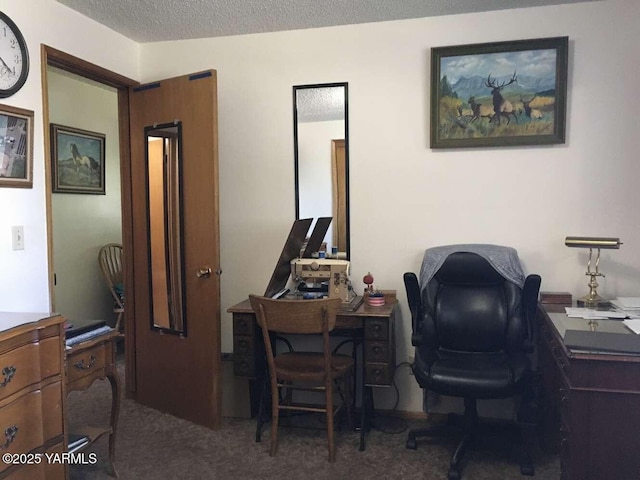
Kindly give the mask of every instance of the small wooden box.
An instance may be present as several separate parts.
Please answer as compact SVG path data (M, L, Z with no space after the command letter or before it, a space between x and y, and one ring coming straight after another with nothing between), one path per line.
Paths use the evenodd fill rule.
M572 305L572 295L567 292L540 292L540 302L543 304L568 305Z

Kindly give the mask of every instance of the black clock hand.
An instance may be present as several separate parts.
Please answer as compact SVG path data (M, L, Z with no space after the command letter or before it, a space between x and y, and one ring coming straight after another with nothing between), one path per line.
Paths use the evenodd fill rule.
M0 57L0 61L6 70L11 74L13 73L2 57Z

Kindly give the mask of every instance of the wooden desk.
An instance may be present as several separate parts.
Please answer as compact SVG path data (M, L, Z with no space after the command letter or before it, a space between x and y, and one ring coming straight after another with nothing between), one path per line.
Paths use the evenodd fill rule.
M111 468L111 474L116 477L118 476L115 466L115 441L120 401L120 381L117 373L115 356L116 342L119 337L119 332L114 331L79 343L67 351L65 364L67 393L80 390L86 390L98 379L108 379L111 385L112 393L112 401L109 425L101 426L75 426L69 429L69 434L78 434L87 437L90 442L75 452L86 450L89 446L104 435L109 435L109 460Z
M364 450L364 434L368 427L370 417L373 412L373 400L372 387L384 387L392 384L395 367L395 317L398 306L397 300L393 299L383 306L373 307L364 303L353 312L343 311L338 314L334 334L350 336L363 344L363 358L360 369L361 376L363 380L361 393L362 409L360 450ZM231 307L227 311L233 314L234 374L250 380L250 391L251 415L255 416L258 411L260 388L262 381L268 374L262 334L248 299Z
M60 454L65 451L64 438L64 390L63 369L64 341L63 318L57 314L0 312L0 392L0 454L23 455L10 462L0 461L0 478L15 480L39 480L64 479L67 475L66 463L48 463L43 454Z
M543 423L542 436L543 446L560 448L562 480L640 479L640 455L638 451L640 434L640 355L622 354L611 354L572 350L566 347L563 341L565 330L578 328L589 329L586 319L570 319L559 309L547 306L539 309L540 333L540 369L543 376ZM598 320L599 328L617 331L623 328L617 320Z

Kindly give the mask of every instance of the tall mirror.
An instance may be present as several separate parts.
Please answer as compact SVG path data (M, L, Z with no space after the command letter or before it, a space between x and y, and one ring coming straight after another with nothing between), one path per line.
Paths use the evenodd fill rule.
M350 255L349 216L349 173L348 104L348 83L339 83L293 86L296 219L306 218L333 217L325 238L328 253L335 247L348 259Z
M182 127L180 122L145 127L147 171L147 187L149 207L148 216L148 231L150 246L150 264L151 316L152 328L164 332L186 335L186 327L184 277L184 261L182 245L182 210L181 157Z

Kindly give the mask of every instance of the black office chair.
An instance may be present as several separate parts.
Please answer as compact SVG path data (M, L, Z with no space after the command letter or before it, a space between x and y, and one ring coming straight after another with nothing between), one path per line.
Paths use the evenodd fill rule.
M461 458L469 442L473 439L478 421L477 399L499 399L522 394L516 422L521 427L522 443L520 466L522 475L534 475L530 447L533 443L529 437L535 427L536 413L532 385L532 368L528 354L532 353L534 342L533 327L541 278L537 275L529 275L521 287L507 280L481 255L464 251L449 254L421 289L415 274L405 273L404 280L413 322L412 343L415 347L415 361L412 368L417 381L423 389L444 395L464 398L465 406L463 436L451 459L448 475L449 480L459 479ZM406 447L412 449L417 449L416 437L434 435L434 429L410 430Z

